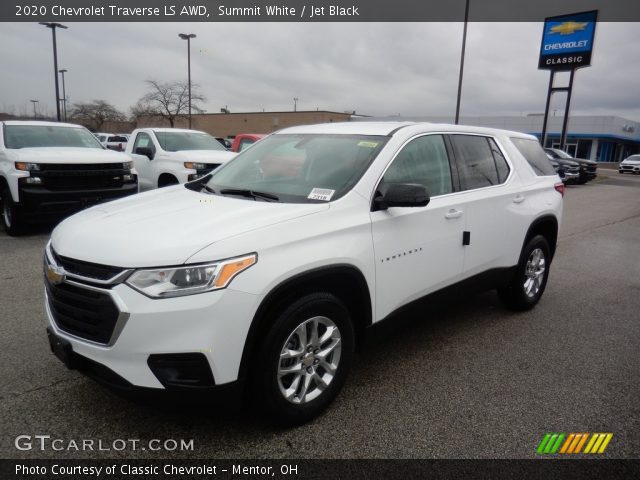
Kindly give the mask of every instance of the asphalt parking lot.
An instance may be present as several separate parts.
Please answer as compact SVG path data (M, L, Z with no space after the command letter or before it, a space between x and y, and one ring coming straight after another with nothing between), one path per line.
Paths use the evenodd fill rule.
M604 456L611 458L639 458L640 452L640 177L607 172L591 184L567 188L563 222L557 253L545 295L535 310L516 314L503 308L492 291L427 311L385 339L360 352L343 392L324 415L308 425L292 429L276 429L249 411L227 416L213 407L167 410L124 400L65 367L50 353L45 333L41 274L42 252L49 233L46 229L20 238L11 238L0 232L0 457L7 458L87 457L222 458L531 458L545 432L612 432L614 436ZM100 439L109 445L114 439L194 439L194 450L189 452L115 451L69 452L16 450L14 440L17 435L45 435L65 439Z

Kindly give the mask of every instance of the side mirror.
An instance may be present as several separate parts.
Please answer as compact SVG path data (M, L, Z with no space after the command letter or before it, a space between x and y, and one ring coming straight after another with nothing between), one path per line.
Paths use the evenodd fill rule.
M373 205L373 211L381 210L385 210L391 207L423 207L429 204L430 198L426 189L423 185L406 183L391 183L383 185L374 198Z
M147 147L136 147L133 152L135 154L147 156L151 161L154 157L154 153L151 148Z

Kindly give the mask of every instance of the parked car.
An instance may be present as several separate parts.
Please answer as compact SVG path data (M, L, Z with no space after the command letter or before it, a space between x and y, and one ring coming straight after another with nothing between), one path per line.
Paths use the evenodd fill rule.
M115 388L239 395L249 387L257 401L281 422L294 425L311 419L329 405L346 379L356 345L360 345L367 331L384 321L393 322L401 308L445 289L471 284L497 289L504 303L517 311L533 308L543 296L554 255L561 216L564 188L535 137L520 133L474 127L392 122L349 122L287 128L264 139L207 176L186 184L149 192L77 214L56 227L46 248L45 282L49 340L53 352L68 365ZM301 167L297 176L282 176L279 168L267 173L261 168L262 159L278 158L283 150L287 157L297 154Z
M564 159L557 159L547 153L550 162L562 180L566 184L574 184L578 183L580 167L578 163L570 160Z
M134 159L136 169L139 174L140 187L142 191L176 184L194 180L209 173L235 156L233 152L228 152L215 138L205 132L183 129L159 128L143 128L134 131L125 151Z
M128 138L123 135L118 134L116 135L107 135L104 141L100 143L108 149L119 151L121 152L125 150L128 142Z
M545 152L552 156L555 160L570 160L579 164L580 168L579 177L577 183L579 184L583 184L597 177L597 162L585 159L575 158L560 149L552 148L544 148Z
M619 165L618 169L620 174L627 173L640 174L640 154L635 154L637 155L632 155L623 160Z
M240 134L235 136L232 143L231 150L234 152L240 152L247 148L253 144L266 136L266 134L250 134L246 133L244 134Z
M26 222L54 221L91 205L137 193L138 189L137 176L130 158L121 153L104 150L96 138L84 127L70 124L35 121L0 121L0 196L2 200L2 222L9 235L18 235Z

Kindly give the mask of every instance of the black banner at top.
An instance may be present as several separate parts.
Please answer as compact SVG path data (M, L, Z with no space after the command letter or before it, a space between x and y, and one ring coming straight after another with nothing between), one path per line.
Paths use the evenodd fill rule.
M464 21L465 0L224 0L1 0L0 5L0 21L5 22L235 22L445 22ZM599 10L599 20L606 22L624 21L629 22L640 21L640 2L625 0L516 0L470 0L469 21L490 22L502 22L543 21L547 17L573 11Z

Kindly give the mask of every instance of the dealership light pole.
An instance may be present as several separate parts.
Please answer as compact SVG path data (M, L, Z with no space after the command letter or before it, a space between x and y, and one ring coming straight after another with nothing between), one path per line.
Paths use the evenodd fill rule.
M464 25L463 30L463 35L460 64L459 77L457 96L456 112L455 117L455 124L459 124L459 114L460 110L461 94L463 74L464 63L466 43L467 27L468 23L469 5L470 0L466 0L465 13Z
M188 103L189 125L190 130L192 126L191 105L191 79L190 56L190 41L192 38L196 38L196 34L184 34L180 33L178 37L184 40L187 40L188 52Z
M63 100L62 98L63 106L63 114L65 122L67 121L67 101L65 85L65 76L64 74L69 70L63 69L62 69L58 71L61 74L62 78Z
M32 102L33 106L34 114L34 120L36 120L37 119L36 104L40 101L36 99L31 99L30 102Z
M295 97L293 98L294 102L294 112L298 111L297 110L297 103L299 99L298 97Z
M54 67L55 89L55 93L57 116L57 120L61 121L60 103L59 92L58 74L57 55L56 32L56 28L68 29L68 27L63 25L59 23L49 22L38 22L42 25L52 29L52 34L53 45Z

